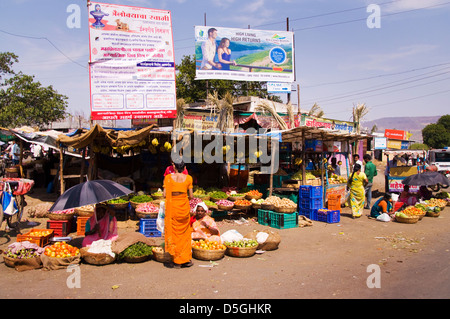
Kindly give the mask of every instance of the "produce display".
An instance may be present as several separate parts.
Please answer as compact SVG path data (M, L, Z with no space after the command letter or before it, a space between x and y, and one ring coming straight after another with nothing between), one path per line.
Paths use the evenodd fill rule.
M163 197L163 192L162 191L158 191L151 194L151 195L155 197Z
M226 193L222 191L212 191L214 192L209 192L208 194L211 198L222 199L227 199L229 195Z
M112 199L107 201L107 204L121 204L128 203L128 200L126 200L122 198L115 198L117 199Z
M302 179L302 172L301 170L292 175L291 179L301 181ZM312 180L316 178L316 176L310 172L306 172L306 180Z
M259 197L263 196L263 194L257 190L252 190L248 192L245 194L249 196Z
M263 202L263 204L268 205L274 205L280 202L278 201L282 201L280 200L282 199L276 196L270 196L266 198Z
M75 209L68 209L66 210L58 211L48 212L51 214L73 214L75 211Z
M442 199L432 198L429 200L424 202L429 206L432 207L434 207L436 206L442 208L446 206L447 205L447 201Z
M137 204L136 211L137 211L145 213L158 213L159 211L159 207L151 203L142 203L138 205Z
M264 201L265 200L261 198L259 199L252 199L251 202L252 204L256 204L259 205L263 203Z
M196 196L206 196L207 194L207 193L203 188L199 187L195 187L194 190L193 195Z
M250 201L243 199L244 200L239 200L235 201L235 205L240 206L250 206L252 203Z
M331 175L328 179L329 184L336 184L347 183L347 179L346 177L335 174L331 174Z
M222 250L226 249L226 246L217 242L218 241L209 241L201 239L202 240L194 241L192 243L192 247L194 248L208 250Z
M35 244L27 243L23 243L17 242L10 245L9 245L6 251L4 251L4 255L7 257L15 259L25 259L34 258L40 256L43 251L43 248Z
M257 241L252 239L248 239L244 238L244 239L236 241L228 242L224 242L224 245L228 247L238 247L242 248L249 247L256 247L259 245Z
M123 259L127 257L132 258L148 256L152 255L152 251L153 247L141 242L138 242L130 246L120 253L118 257L119 260Z
M282 208L297 208L297 204L291 200L287 198L282 198L279 202L275 204L275 207Z
M419 216L424 214L424 211L421 209L417 207L413 206L408 206L402 211L403 213L404 214L408 216Z
M136 195L131 197L130 200L131 202L138 203L145 203L153 201L153 198L149 195L145 195L145 194L143 195Z
M216 202L217 205L226 206L234 206L234 202L227 200L218 200L220 201Z
M66 243L67 242L57 242L53 244L53 245L45 247L45 249L44 253L46 256L59 258L74 257L79 255L80 253L79 249Z
M208 206L216 206L218 205L214 202L208 200L204 200L206 201L202 201Z

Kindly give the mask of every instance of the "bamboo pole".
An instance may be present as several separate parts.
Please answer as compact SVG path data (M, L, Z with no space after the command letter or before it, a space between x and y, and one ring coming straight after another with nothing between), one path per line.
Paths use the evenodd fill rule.
M59 150L60 158L60 164L59 162L60 167L59 171L60 187L60 192L61 196L63 194L65 190L63 169L64 165L63 157L64 158L63 150L60 146Z

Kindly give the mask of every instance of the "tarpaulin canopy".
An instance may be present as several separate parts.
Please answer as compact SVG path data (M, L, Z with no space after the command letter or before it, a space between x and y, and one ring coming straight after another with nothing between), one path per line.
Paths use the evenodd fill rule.
M158 131L153 130L159 127L156 125L152 125L136 131L129 131L109 129L104 129L98 124L89 130L80 129L70 136L64 135L60 135L57 141L58 143L78 149L84 148L92 144L104 145L108 145L112 147L118 147L130 145L136 145L145 140L148 140L153 135L165 135L170 136L170 132Z

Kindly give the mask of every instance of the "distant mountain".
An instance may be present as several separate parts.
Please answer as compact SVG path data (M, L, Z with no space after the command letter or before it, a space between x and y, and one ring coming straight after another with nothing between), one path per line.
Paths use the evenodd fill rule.
M374 125L378 126L376 132L384 133L385 129L394 129L408 131L412 134L411 140L422 143L422 135L421 130L427 125L432 123L436 123L441 116L428 116L424 117L388 117L382 118L375 120L362 122L362 127L366 128L370 131Z

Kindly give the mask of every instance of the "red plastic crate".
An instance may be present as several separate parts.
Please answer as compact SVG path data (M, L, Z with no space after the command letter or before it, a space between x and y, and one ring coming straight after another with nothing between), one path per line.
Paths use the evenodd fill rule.
M48 220L47 223L47 229L53 229L54 231L54 235L57 236L66 237L71 231L72 220Z

